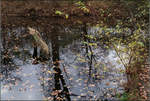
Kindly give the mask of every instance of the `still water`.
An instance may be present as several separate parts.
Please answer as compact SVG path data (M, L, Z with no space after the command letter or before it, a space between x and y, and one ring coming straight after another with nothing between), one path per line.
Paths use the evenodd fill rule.
M116 54L115 50L105 48L104 45L99 42L94 42L97 43L97 47L92 46L88 46L84 44L86 40L80 36L84 33L80 27L66 27L54 26L49 33L45 33L43 29L37 25L32 27L39 31L44 39L48 45L50 50L50 59L41 63L39 60L38 64L33 64L33 60L32 56L33 52L33 38L27 32L27 27L20 26L8 28L2 30L2 43L1 48L3 52L7 50L10 58L8 63L2 64L1 72L0 76L1 86L1 100L47 100L45 99L51 100L55 100L58 98L68 100L103 100L107 99L108 101L112 101L117 99L116 95L124 92L123 84L126 80L126 75L122 71L124 70L124 66L117 61L120 61ZM95 29L90 28L87 32L94 35ZM38 56L40 53L40 49L38 46ZM4 55L2 53L2 58Z

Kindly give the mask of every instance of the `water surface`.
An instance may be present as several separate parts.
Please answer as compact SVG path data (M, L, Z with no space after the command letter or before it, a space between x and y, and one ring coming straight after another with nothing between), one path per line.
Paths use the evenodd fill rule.
M33 60L32 56L33 52L33 38L27 32L27 27L20 26L16 27L12 27L7 29L3 29L2 32L3 37L2 44L2 52L8 51L9 57L10 57L9 62L2 64L1 73L1 100L42 100L47 99L51 100L59 98L65 98L65 100L96 100L100 99L102 100L106 99L110 100L117 99L116 95L125 91L122 85L126 80L126 77L124 73L119 71L124 70L124 66L117 61L120 61L116 53L112 48L108 49L104 47L104 45L99 42L94 42L98 44L97 48L93 46L88 46L84 44L86 40L83 38L82 34L84 33L81 27L68 27L54 26L51 30L46 33L43 27L39 26L34 26L35 29L39 30L43 38L49 46L51 56L49 60L42 62L37 63L39 64L33 64ZM95 29L90 28L89 33L95 35ZM38 48L38 56L40 53L40 48ZM2 55L4 56L4 52Z

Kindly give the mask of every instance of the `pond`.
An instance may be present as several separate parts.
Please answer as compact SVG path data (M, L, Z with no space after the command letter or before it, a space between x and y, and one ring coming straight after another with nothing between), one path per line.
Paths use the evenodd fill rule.
M85 44L85 40L82 35L84 33L81 26L69 27L56 25L52 25L52 27L48 33L45 32L43 27L37 25L31 26L38 30L43 38L46 42L49 48L50 52L50 56L49 60L43 61L38 61L38 63L34 64L34 60L32 57L34 49L33 46L33 40L32 36L28 34L27 27L25 27L20 25L18 26L2 29L2 43L1 47L2 51L2 60L4 56L7 57L7 61L3 62L0 75L1 77L1 100L54 100L60 100L64 99L69 101L70 100L106 100L110 101L117 100L117 94L121 94L125 91L123 85L126 81L126 76L124 72L120 72L125 70L124 66L118 61L120 61L115 51L111 48L105 48L105 45L98 41L96 42L98 46L89 46ZM95 29L91 27L88 33L95 33ZM39 46L37 51L39 57L40 51Z

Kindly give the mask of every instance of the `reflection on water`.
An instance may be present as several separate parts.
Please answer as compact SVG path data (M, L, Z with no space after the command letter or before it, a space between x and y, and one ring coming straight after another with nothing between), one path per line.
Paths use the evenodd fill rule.
M22 99L31 100L31 99L35 100L42 99L43 94L42 94L40 85L40 81L38 79L39 75L38 73L40 72L39 68L35 68L41 65L32 65L31 63L25 64L19 67L20 68L13 72L11 72L11 73L8 77L3 79L2 81L1 90L1 94L2 100L12 100L10 99L18 100ZM20 65L21 60L20 63L17 59L17 61Z
M61 100L65 99L69 101L71 100L70 97L69 91L68 89L65 81L61 70L60 67L60 62L59 64L60 60L59 53L59 48L58 37L56 29L52 32L56 33L57 34L53 35L51 42L52 42L52 55L53 55L52 57L54 66L53 68L55 72L54 74L55 88L53 90L53 94L51 95L54 95L54 100ZM63 89L60 88L62 87Z
M75 99L79 100L100 99L115 99L116 93L122 93L124 89L120 86L126 80L125 74L119 72L124 69L122 64L118 64L118 58L114 50L110 49L106 49L102 46L94 47L90 46L90 47L83 43L83 41L90 41L85 38L81 38L82 30L79 30L79 28L72 28L66 27L64 28L60 26L54 26L49 33L45 33L43 29L37 28L41 33L43 38L48 45L51 52L51 56L49 60L44 62L39 62L39 64L32 64L33 58L32 60L33 48L33 39L27 32L25 27L19 27L7 29L3 29L2 33L3 37L3 50L8 51L8 55L11 59L13 63L7 64L3 64L2 67L3 67L0 75L1 77L1 100L9 100L11 99L16 100L40 100L45 99L54 100L58 100L64 99L69 101ZM7 70L5 69L12 67L12 70ZM39 56L39 49L38 47L37 52Z

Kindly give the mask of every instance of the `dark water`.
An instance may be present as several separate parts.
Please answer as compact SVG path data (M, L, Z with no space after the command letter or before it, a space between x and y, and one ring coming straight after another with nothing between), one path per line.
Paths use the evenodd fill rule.
M1 100L42 100L46 99L53 100L57 100L57 98L61 99L70 100L100 100L108 99L111 101L111 99L117 99L116 96L119 93L123 93L124 89L121 85L126 81L126 77L124 73L119 71L124 70L123 64L118 63L119 59L113 49L109 49L105 48L103 44L100 44L100 42L95 42L98 44L97 47L92 46L88 46L84 44L85 40L82 36L83 32L81 27L71 27L53 26L50 33L45 33L38 25L33 27L38 30L48 45L50 50L50 58L48 61L40 62L37 64L32 64L33 60L32 56L33 52L33 38L27 32L27 27L22 27L22 26L5 29L2 30L2 46L1 44L2 52L2 58L7 50L9 59L2 64L1 72L0 77L1 75ZM95 32L95 29L90 28L90 33ZM39 52L40 48L38 48L38 55L40 54Z

